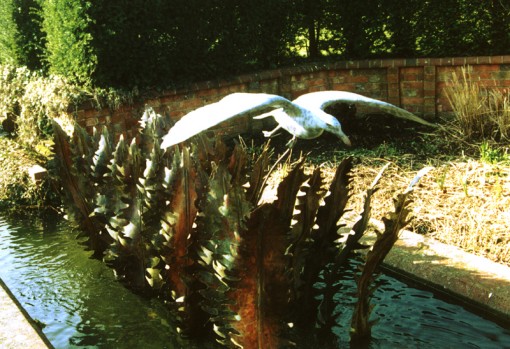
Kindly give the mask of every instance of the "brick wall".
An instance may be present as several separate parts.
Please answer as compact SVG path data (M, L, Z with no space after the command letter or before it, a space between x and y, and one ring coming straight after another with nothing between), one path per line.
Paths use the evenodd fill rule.
M235 92L262 92L276 94L292 99L308 92L326 90L341 90L353 92L392 103L423 117L429 119L451 110L444 91L450 80L451 73L469 64L471 71L471 77L483 85L504 88L510 87L510 56L485 56L479 57L426 58L408 59L385 59L335 62L311 64L290 68L284 68L237 76L230 79L195 83L183 88L165 91L156 97L149 98L138 104L124 105L115 110L105 109L100 110L85 105L75 113L77 121L88 129L100 125L109 125L119 132L133 135L138 125L138 120L142 113L144 104L152 106L159 112L167 113L176 120L188 112L203 105L214 102L226 95ZM224 133L249 131L253 128L260 128L260 123L252 123L246 118L223 126L219 131Z

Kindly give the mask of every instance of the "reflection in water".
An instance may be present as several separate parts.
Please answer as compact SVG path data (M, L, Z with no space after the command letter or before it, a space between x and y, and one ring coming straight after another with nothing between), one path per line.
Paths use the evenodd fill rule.
M43 219L23 217L17 218L0 218L0 276L32 317L44 325L43 331L56 348L179 348L183 346L182 342L177 342L172 319L160 301L144 299L130 292L114 279L112 271L101 262L90 258L91 253L84 250L65 221L57 218ZM454 305L435 299L429 292L411 288L393 278L384 276L380 287L374 295L374 318L380 319L373 329L371 348L510 348L510 331ZM339 337L339 348L349 348L349 328L355 296L353 282L345 282L344 287L338 296L340 317L336 331ZM190 348L192 343L186 343L185 347Z
M88 347L119 348L175 348L176 337L167 312L160 302L143 299L131 293L114 279L112 271L100 261L89 258L91 252L86 252L75 238L76 232L70 231L66 223L57 219L42 220L33 218L29 220L25 219L7 221L0 218L0 262L2 266L0 276L32 317L44 325L43 331L56 348Z

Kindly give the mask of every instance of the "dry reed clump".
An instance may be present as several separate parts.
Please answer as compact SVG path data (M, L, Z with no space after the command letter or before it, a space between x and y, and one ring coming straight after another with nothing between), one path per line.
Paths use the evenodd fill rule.
M461 139L468 140L486 139L491 140L510 140L510 91L506 89L499 89L495 87L488 87L473 79L469 67L462 67L460 76L454 72L450 82L451 84L445 89L446 95L451 105L455 115L457 129L452 128Z

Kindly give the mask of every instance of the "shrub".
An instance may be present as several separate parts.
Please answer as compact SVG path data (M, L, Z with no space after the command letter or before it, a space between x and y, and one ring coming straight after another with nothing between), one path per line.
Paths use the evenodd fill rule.
M29 81L33 79L34 75L32 72L25 67L21 67L17 68L11 65L4 65L0 67L0 121L4 122L8 118L14 120L20 113L21 109L20 102L22 97L25 92L25 88Z
M84 90L78 88L61 77L55 76L45 77L24 67L15 68L14 66L5 65L0 67L0 120L5 130L17 134L20 143L34 148L40 141L50 139L52 134L51 119L56 119L67 129L70 124L68 110L70 106L78 102L84 94ZM10 129L6 129L7 121L15 126Z
M50 139L52 135L51 119L55 119L64 122L70 118L67 112L69 107L79 96L79 90L74 86L61 77L55 76L46 77L36 76L26 84L24 93L20 100L21 110L17 121L18 127L18 137L24 143L32 146L42 139Z

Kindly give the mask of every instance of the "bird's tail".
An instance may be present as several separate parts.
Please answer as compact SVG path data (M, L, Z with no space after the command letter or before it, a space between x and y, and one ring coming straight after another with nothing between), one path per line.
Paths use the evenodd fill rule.
M424 125L433 127L437 127L437 125L429 122L421 118L406 110L396 106L392 104L381 101L375 102L365 102L364 105L372 106L377 108L382 111L386 112L397 117L398 117L419 123Z

